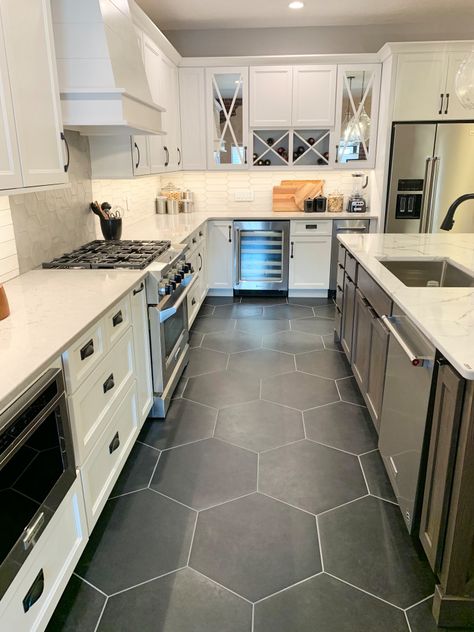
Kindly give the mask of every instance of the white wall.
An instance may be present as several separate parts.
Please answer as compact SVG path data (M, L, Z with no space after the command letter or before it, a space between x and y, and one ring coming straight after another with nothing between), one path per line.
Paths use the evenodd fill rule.
M8 196L0 197L0 283L8 280L18 275L19 271L19 267L13 225Z

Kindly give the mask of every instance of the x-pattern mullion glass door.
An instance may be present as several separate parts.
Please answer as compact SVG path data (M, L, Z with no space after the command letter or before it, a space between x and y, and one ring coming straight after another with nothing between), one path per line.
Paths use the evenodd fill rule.
M229 67L227 68L210 68L206 70L207 84L208 138L208 165L210 169L231 169L248 168L248 101L247 97L248 75L248 68Z

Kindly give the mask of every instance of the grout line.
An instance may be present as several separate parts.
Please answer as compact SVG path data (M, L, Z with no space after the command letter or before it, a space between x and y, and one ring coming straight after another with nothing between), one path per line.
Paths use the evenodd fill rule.
M405 612L412 609L421 604L424 603L424 602L434 598L434 593L413 604L406 608L405 607Z
M330 378L326 376L318 375L320 374L311 373L304 371L300 369L297 369L297 372L301 373L305 375L308 375L312 377L316 377L330 382L337 382L337 379L340 379L338 378ZM346 378L341 378L344 379Z
M211 409L215 411L219 411L218 410L217 408L204 403L199 402L188 397L182 397L181 399L186 401L190 401L191 402L207 408Z
M405 618L408 629L408 632L413 632L408 618L407 612L405 609L404 614Z
M160 452L159 456L153 469L147 487L149 488L153 479L156 470L159 462L160 461L162 452Z
M201 442L209 439L212 438L212 434L211 436L205 437L198 439L190 441L173 446L172 446L162 449L162 452L167 452L179 448Z
M378 600L395 608L400 611L404 612L403 608L394 604L383 598L376 595L345 580L329 572L325 571L325 574L349 586Z
M324 563L324 559L323 555L322 544L319 525L318 518L318 516L315 517L317 534L318 539L320 556L322 571L324 572L325 568Z
M338 392L339 397L339 401L343 401L341 395L337 381L338 380L334 380L337 392Z
M360 454L359 456L361 457L372 453L374 452L378 452L378 448L374 448L374 449Z
M149 490L171 501L175 502L180 505L192 511L197 513L198 510L197 510L190 506L176 499L169 496L150 487Z
M292 445L306 441L305 437L304 437L283 444L265 449L260 451L259 454L264 454Z
M251 620L251 632L254 632L255 620L255 604L253 603L252 602Z
M160 575L138 583L134 585L121 590L115 592L110 595L111 598L115 596L129 591L136 588L144 585L172 574L185 569L187 566L183 566L176 569L167 572Z
M143 491L148 489L148 486L118 494L114 495L110 495L107 500L117 499L118 498L133 494L137 492Z
M393 501L390 500L369 492L369 495L377 499L399 507L399 505L397 502Z
M304 437L306 439L308 439L306 426L304 417L304 413L305 412L301 411L301 419L303 427Z
M317 514L311 512L307 510L287 502L281 499L275 497L265 492L261 491L258 492L258 493L277 502L279 502L288 506L296 510L301 511L315 518Z
M362 499L369 497L369 493L359 497L332 508L324 511L317 514L316 515L320 516L324 515L341 508L349 505Z
M94 632L97 632L102 618L106 607L108 602L108 596L107 596L104 603L98 618L97 622L94 628Z
M310 408L306 409L304 409L304 413L305 413L321 408L334 405L335 404L339 403L339 400L338 400L336 401L335 401L324 404Z
M360 466L368 494L370 495L371 493L364 469L362 463L361 459L359 455L357 455L358 462Z
M193 530L191 539L190 544L189 551L187 559L186 566L189 567L189 563L190 561L193 544L197 526L198 516L199 518L199 513L196 513L196 515Z
M260 466L260 453L258 453L257 456L257 493L259 490L259 484Z
M246 497L251 496L257 493L256 489L253 491L249 492L240 496L222 501L208 507L204 507L204 508L197 510L193 510L198 512L199 513L213 509L229 503L235 501L246 498Z
M262 401L279 406L283 407L284 408L299 412L302 412L302 410L282 403L266 399L262 397L261 400Z
M257 605L275 596L294 588L323 574L323 571L319 571L319 572L312 575L296 582L288 586L262 598L257 600L254 605Z
M307 438L308 441L322 446L327 448L335 450L351 456L358 458L358 454L350 452L341 448L336 447L311 438Z
M218 582L214 579L206 575L197 569L191 566L190 568L197 573L203 577L208 580L225 590L231 593L250 604L253 605L253 602L247 598L231 589Z
M138 438L135 443L139 444L144 445L156 451L161 452L161 449L157 448L156 447L149 444L144 441L140 441Z
M214 438L215 440L232 446L251 453L257 455L258 455L258 451L251 448L245 447L241 445L234 443L233 442L218 436L214 436L210 438Z
M108 597L108 595L103 591L81 576L75 571L73 573L74 577L75 576L95 590L106 597Z

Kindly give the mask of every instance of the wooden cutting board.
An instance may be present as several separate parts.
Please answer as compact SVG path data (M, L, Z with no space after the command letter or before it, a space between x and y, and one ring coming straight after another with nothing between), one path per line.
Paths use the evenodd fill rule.
M314 197L322 192L324 180L283 180L281 185L273 187L273 203L272 207L274 212L299 212L304 210L304 198L309 196Z

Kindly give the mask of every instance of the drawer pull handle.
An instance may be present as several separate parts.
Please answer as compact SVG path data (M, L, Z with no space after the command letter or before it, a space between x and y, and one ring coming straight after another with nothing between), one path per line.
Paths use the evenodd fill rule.
M144 290L144 284L142 281L138 289L134 289L133 292L134 297L136 295Z
M294 243L295 242L291 241L291 245L290 258L294 258Z
M197 299L193 298L191 304L194 305L196 304L196 300Z
M306 224L305 227L307 230L310 229L317 229L318 227L318 225L316 224Z
M199 231L199 237L202 237L203 236L203 232L201 231Z
M203 267L203 259L201 253L198 253L198 256L200 261L199 270L197 271L201 271Z
M192 239L192 243L194 244L197 243L197 240L194 236Z
M104 394L106 393L113 388L114 388L115 385L113 373L112 372L103 385L103 390Z
M25 613L36 603L43 593L44 589L44 574L43 569L41 569L32 584L22 601L23 607Z
M337 286L337 290L342 293L343 291L342 287L338 284Z
M81 348L80 353L81 361L82 361L94 354L94 343L93 339L91 339Z
M119 432L117 431L109 445L109 453L111 454L116 450L118 449L120 445L120 441Z
M43 511L38 517L34 523L26 529L24 538L23 539L23 546L26 551L32 545L34 546L42 526L43 526L45 519L45 515Z
M115 327L120 324L123 323L123 315L121 309L112 319L113 327Z

